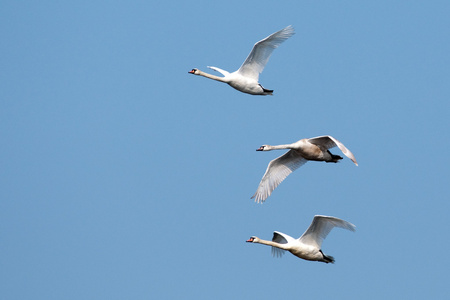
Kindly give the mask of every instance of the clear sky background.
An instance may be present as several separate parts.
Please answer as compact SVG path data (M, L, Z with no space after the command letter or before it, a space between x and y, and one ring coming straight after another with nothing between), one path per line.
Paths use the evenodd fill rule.
M70 4L51 1L2 1L0 5L0 140L0 299L271 299L275 298L342 299L441 299L449 296L450 240L449 236L450 92L450 1L83 1ZM358 168L346 157L338 164L308 163L289 176L262 206L250 200L269 162L285 151L255 152L261 144L283 144L321 135L332 135L345 144L357 157ZM274 89L274 96L253 96L236 91L225 84L186 73L194 67L210 72L205 66L215 66L232 72L240 67L255 42L288 25L293 25L297 33L275 50L259 81L265 88ZM316 214L336 216L357 225L356 233L335 228L323 243L322 251L337 258L335 265L301 260L287 252L283 258L273 258L267 246L244 242L252 235L271 240L274 229L299 238Z

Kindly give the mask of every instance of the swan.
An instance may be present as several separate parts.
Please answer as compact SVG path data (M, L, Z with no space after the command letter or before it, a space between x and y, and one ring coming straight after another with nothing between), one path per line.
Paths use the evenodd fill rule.
M258 83L259 75L263 70L268 61L270 56L275 48L276 48L283 42L294 34L294 29L291 25L281 30L272 34L254 45L252 50L240 68L236 72L231 73L216 67L207 66L209 68L222 74L225 77L221 77L206 73L196 68L193 69L187 73L201 76L226 83L237 90L246 93L254 95L273 95L273 90L265 89L262 85Z
M276 187L291 173L309 160L331 162L335 163L342 159L342 157L331 153L328 149L338 146L340 150L358 166L357 162L353 154L340 142L331 136L321 136L307 139L303 139L291 144L273 146L264 145L255 151L269 151L279 149L291 149L291 150L270 162L264 175L255 193L251 198L258 202L264 202L271 194Z
M272 255L275 256L281 257L286 250L290 252L294 255L300 258L311 261L318 261L328 263L334 263L335 259L331 256L324 254L321 249L321 245L323 241L329 233L334 227L338 227L352 231L355 231L355 225L336 217L315 215L310 226L300 238L295 239L288 235L277 231L274 232L272 241L262 240L255 236L250 237L246 242L265 244L266 245L272 246Z

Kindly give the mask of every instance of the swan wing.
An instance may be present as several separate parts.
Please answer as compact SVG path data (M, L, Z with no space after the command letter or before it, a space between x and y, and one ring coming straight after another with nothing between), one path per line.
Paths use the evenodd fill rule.
M334 227L338 227L352 231L355 231L355 225L341 219L333 217L327 216L316 215L308 229L305 232L299 239L300 242L317 247L319 250L323 241L330 232Z
M263 202L270 196L273 191L288 175L308 161L300 155L298 153L296 150L291 150L283 155L275 159L270 162L262 179L255 193L251 198L252 199L254 198L256 202Z
M272 242L275 242L279 244L287 244L289 241L290 240L294 239L293 238L287 235L280 232L275 231L273 234ZM272 251L272 256L277 257L282 257L286 251L286 250L276 247L272 246L271 253Z
M331 136L321 136L317 137L308 139L309 142L318 146L326 150L337 146L343 153L346 156L350 159L358 166L358 164L355 157L352 152L348 149L339 141L333 137Z
M291 25L279 31L274 33L262 40L258 42L254 45L252 50L242 65L237 71L240 75L251 78L258 81L259 75L263 70L268 61L270 56L275 48L276 48L283 42L294 34L294 29Z
M224 76L225 76L225 77L230 75L230 73L229 72L219 68L211 66L206 66L209 68L220 73Z

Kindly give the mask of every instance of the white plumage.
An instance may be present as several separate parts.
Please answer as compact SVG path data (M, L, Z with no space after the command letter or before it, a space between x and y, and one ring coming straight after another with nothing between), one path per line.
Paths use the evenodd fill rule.
M322 242L334 227L338 227L352 231L355 231L355 225L341 219L335 217L316 215L309 227L300 238L295 239L288 235L275 230L272 241L263 240L253 235L247 242L258 243L272 246L272 255L280 257L287 251L300 258L312 261L319 261L327 263L334 263L334 257L324 254L321 249Z
M274 33L262 40L256 43L247 58L238 70L232 73L226 71L216 67L207 67L222 74L225 77L220 77L206 73L196 68L192 69L189 73L202 76L219 81L224 82L236 89L242 92L254 95L272 95L274 91L263 88L259 83L259 75L263 70L269 59L274 49L275 49L283 42L295 33L292 26L289 26L279 31Z
M271 194L276 187L292 172L310 160L317 161L333 162L335 163L339 161L342 157L332 154L328 149L332 148L336 146L349 158L357 165L358 165L354 156L351 151L346 148L341 142L331 136L321 136L308 139L303 139L291 144L273 146L267 145L262 146L256 151L269 151L279 149L291 149L291 150L270 162L262 179L255 193L252 197L257 202L264 202Z

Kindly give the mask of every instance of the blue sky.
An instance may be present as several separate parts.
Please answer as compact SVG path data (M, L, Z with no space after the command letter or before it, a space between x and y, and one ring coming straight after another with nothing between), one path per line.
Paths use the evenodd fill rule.
M449 238L449 186L450 38L449 1L245 1L210 2L88 1L73 3L3 1L0 5L1 62L0 115L0 296L4 299L267 299L279 296L318 299L438 299L448 296ZM337 164L310 162L289 176L262 206L250 200L269 162L283 151L255 152L261 144L283 144L321 135L332 135L345 144L357 157L358 168L348 158ZM297 33L275 50L259 81L266 88L275 90L274 96L260 97L243 94L222 83L188 74L189 69L215 66L232 72L240 67L255 42L288 25L293 25ZM324 252L337 258L334 265L301 260L287 253L282 259L271 257L269 246L245 243L251 235L270 240L274 229L298 238L317 214L336 216L357 225L356 233L334 229L322 245Z

